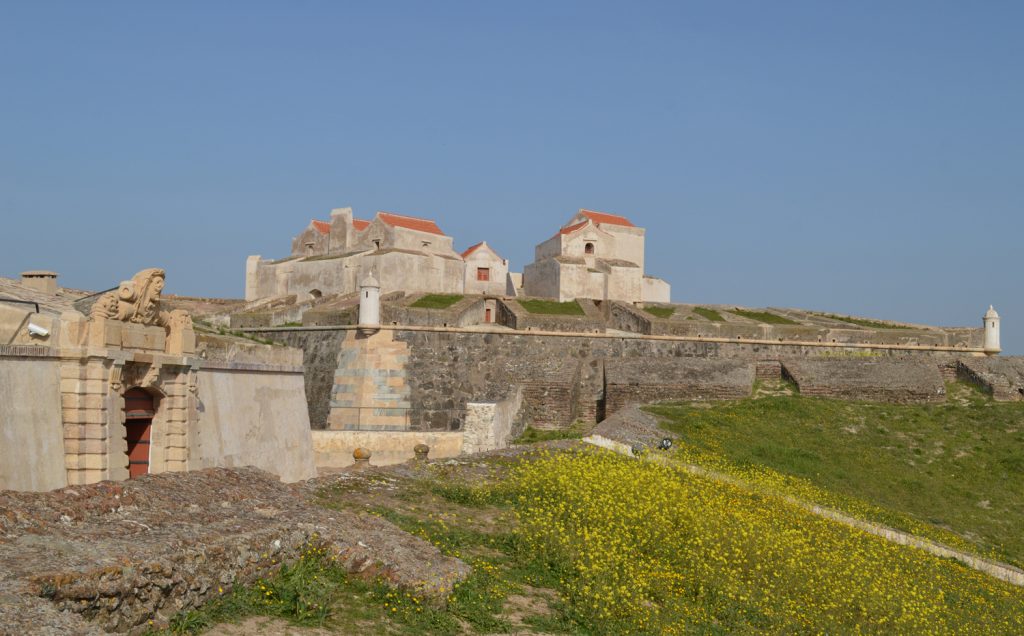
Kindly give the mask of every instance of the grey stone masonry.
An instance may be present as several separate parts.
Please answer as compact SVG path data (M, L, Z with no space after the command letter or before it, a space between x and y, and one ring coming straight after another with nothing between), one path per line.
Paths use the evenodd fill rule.
M945 391L944 380L936 362L923 360L841 359L837 360L783 360L783 374L794 381L803 395L855 400L901 403L945 402Z
M1017 401L1024 400L1024 357L987 357L963 359L959 361L957 367L957 376L961 378L976 384L998 401Z

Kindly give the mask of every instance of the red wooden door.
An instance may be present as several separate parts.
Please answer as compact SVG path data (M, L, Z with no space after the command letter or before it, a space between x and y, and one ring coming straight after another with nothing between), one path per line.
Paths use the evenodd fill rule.
M485 311L485 322L487 323L491 323L492 321L492 311L490 308L486 308Z
M128 466L130 479L149 472L150 440L153 417L155 413L153 397L141 388L133 388L125 393L125 420Z

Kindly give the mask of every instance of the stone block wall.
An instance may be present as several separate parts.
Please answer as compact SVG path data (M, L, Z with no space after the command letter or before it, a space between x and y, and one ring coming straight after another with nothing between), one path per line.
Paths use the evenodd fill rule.
M1024 357L1003 357L970 358L958 361L956 372L957 377L975 384L998 401L1017 401L1024 400Z
M529 312L514 300L498 300L498 323L516 330L527 331L531 330L538 331L574 333L602 333L605 329L603 319L599 312L593 311L589 314L584 307L584 315L565 315L537 314ZM590 303L591 309L594 303Z
M683 358L655 358L651 359L619 359L606 361L605 389L606 415L610 416L629 404L644 404L657 401L672 400L682 401L739 399L750 396L755 376L755 364L751 362L723 359Z
M787 360L782 363L785 375L797 384L802 395L854 400L900 403L929 403L945 401L945 391L944 380L936 362L927 360L875 360L871 359L847 360Z

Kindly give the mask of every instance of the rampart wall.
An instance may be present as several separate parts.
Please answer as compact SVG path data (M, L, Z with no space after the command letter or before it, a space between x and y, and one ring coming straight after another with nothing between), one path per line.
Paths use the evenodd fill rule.
M735 360L749 365L751 376L781 374L780 361L793 359L914 360L935 367L955 365L958 358L982 354L977 351L949 348L913 346L813 343L784 343L760 341L596 334L490 331L427 327L391 327L395 340L408 343L407 380L411 390L410 401L413 411L449 413L464 409L467 402L497 402L508 398L518 386L524 391L520 420L538 428L563 428L578 420L591 424L610 414L605 382L607 364L628 365L628 373L638 378L633 389L628 381L612 382L621 396L611 401L612 406L626 401L625 394L632 391L636 399L669 398L686 399L688 393L677 386L674 396L671 382L653 380L666 375L663 365L683 359ZM331 379L338 364L340 344L348 328L292 328L257 331L259 335L305 350L308 395L312 426L323 429L330 400ZM450 418L436 421L414 419L413 430L449 430L459 422ZM737 377L724 374L721 386L708 394L736 397ZM692 388L702 382L696 374ZM647 394L641 385L653 388Z

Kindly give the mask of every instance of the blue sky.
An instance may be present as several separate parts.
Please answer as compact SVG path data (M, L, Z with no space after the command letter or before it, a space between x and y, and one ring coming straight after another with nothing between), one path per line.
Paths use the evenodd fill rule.
M384 210L435 218L460 249L485 238L519 271L544 239L581 207L621 213L648 229L648 271L671 281L675 301L806 308L944 325L977 325L990 302L1003 314L1004 350L1024 354L1024 307L1020 243L1024 220L1024 2L515 2L193 2L4 2L0 8L0 274L10 276L29 268L56 269L67 286L107 288L144 267L165 266L171 293L242 296L246 255L284 256L295 233L333 207L352 206L362 218Z

